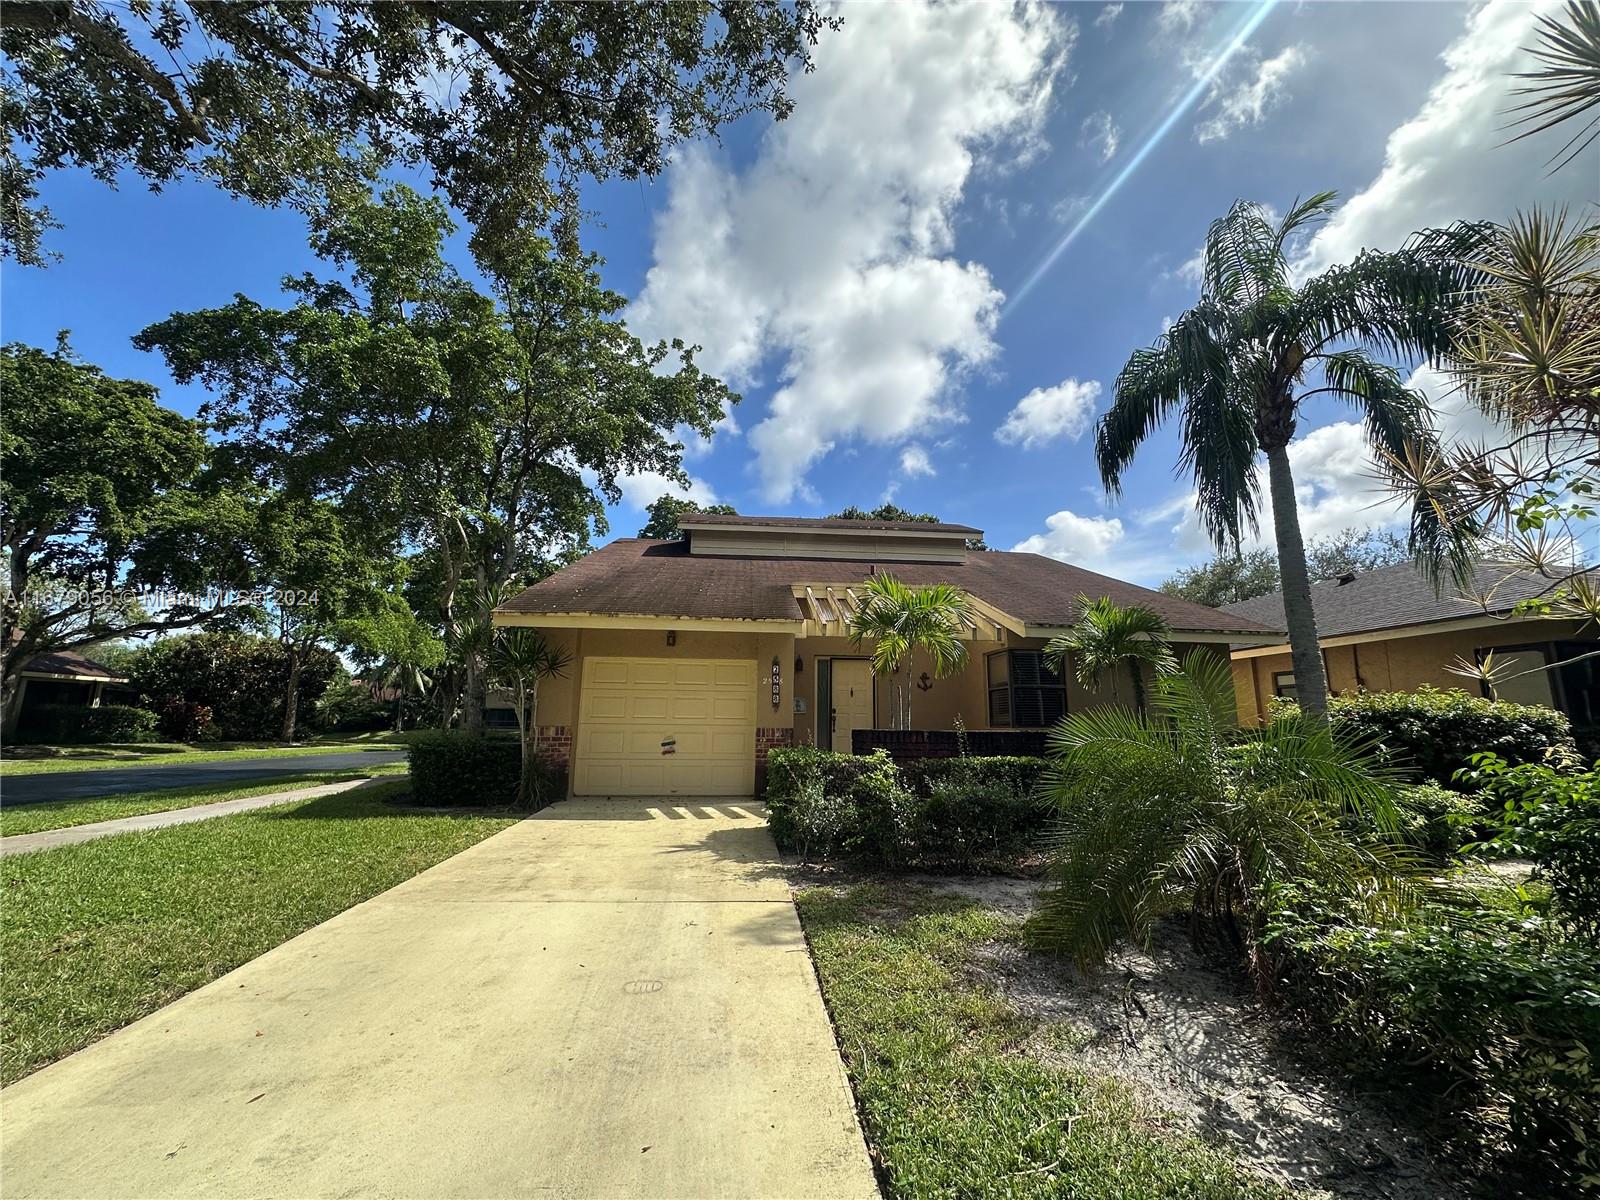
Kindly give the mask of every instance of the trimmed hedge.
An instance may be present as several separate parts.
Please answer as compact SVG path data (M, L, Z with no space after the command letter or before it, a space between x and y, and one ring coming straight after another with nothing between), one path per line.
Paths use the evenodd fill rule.
M883 749L862 757L797 746L769 752L766 801L771 829L779 847L807 858L856 857L891 866L962 870L1009 865L1028 853L1050 822L1050 806L1035 796L1038 780L1048 765L1043 759L999 758L926 759L898 768Z
M513 739L437 731L415 735L406 748L412 799L419 804L446 806L499 807L515 804L520 775L520 745Z
M44 743L83 744L152 742L157 738L157 715L149 710L128 706L106 705L94 708L68 704L42 704L30 708L25 716L25 729L21 731L19 740Z
M1329 703L1330 718L1341 733L1375 744L1384 758L1394 766L1416 772L1423 779L1448 787L1456 786L1455 773L1470 766L1471 755L1488 750L1514 765L1558 760L1576 754L1568 717L1552 709L1473 697L1462 691L1423 687L1411 692L1366 693L1332 698Z

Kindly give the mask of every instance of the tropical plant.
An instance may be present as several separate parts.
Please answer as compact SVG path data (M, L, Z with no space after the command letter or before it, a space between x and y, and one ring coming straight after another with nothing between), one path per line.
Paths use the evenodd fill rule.
M1512 110L1523 114L1518 122L1527 127L1512 140L1528 137L1571 120L1581 119L1581 125L1555 157L1558 166L1568 164L1600 137L1600 113L1592 112L1600 102L1600 5L1590 0L1568 0L1563 15L1566 21L1547 15L1538 17L1539 44L1528 49L1539 66L1517 77L1530 81L1516 91L1526 98Z
M1157 675L1170 674L1178 665L1167 638L1170 631L1167 622L1149 607L1138 605L1119 606L1107 596L1092 601L1079 596L1080 617L1072 629L1051 639L1045 649L1046 660L1058 675L1065 677L1070 665L1080 683L1089 688L1098 688L1105 677L1110 677L1113 704L1121 703L1117 677L1125 668L1131 676L1135 707L1142 711L1146 707L1142 671L1147 664Z
M497 631L487 655L487 673L490 683L511 691L521 747L521 768L517 799L520 804L531 804L544 799L538 795L538 740L537 709L539 684L546 679L564 676L573 659L568 648L551 645L536 629L510 628Z
M872 640L871 662L874 673L892 679L895 697L895 729L911 729L913 683L910 678L915 654L920 650L930 661L935 678L944 678L961 669L967 661L967 647L961 636L971 620L970 602L962 590L949 584L934 584L914 589L888 573L872 576L858 592L860 603L850 625L852 642L858 647L865 641Z
M1395 780L1358 744L1299 714L1242 733L1238 728L1230 668L1224 660L1198 654L1152 684L1149 715L1102 707L1070 715L1049 735L1055 766L1045 785L1058 807L1060 823L1047 886L1028 932L1035 943L1089 966L1100 964L1120 937L1147 941L1155 919L1175 906L1186 904L1196 917L1214 918L1241 943L1258 968L1255 950L1272 885L1308 879L1385 904L1401 896L1404 861L1395 843L1355 832L1363 828L1398 834Z
M1194 475L1201 523L1220 548L1238 547L1245 532L1255 530L1260 497L1256 457L1264 452L1287 623L1299 694L1313 720L1323 717L1327 693L1288 449L1302 400L1320 394L1342 399L1360 412L1366 439L1384 460L1415 456L1433 443L1429 406L1393 366L1372 357L1365 347L1390 356L1432 357L1448 350L1467 251L1482 241L1483 227L1462 225L1418 235L1396 252L1369 251L1308 281L1296 280L1290 243L1333 212L1333 193L1321 193L1295 205L1278 221L1262 205L1241 201L1210 227L1203 253L1203 284L1200 299L1152 347L1134 352L1118 376L1113 404L1096 427L1096 456L1103 482L1114 495L1138 448L1161 422L1176 415L1180 421L1181 465ZM1423 537L1433 515L1422 505L1413 514L1413 540Z
M395 693L395 709L394 732L403 732L405 706L408 699L424 695L432 685L432 678L418 662L401 660L386 663L380 673L381 686L386 690L392 689Z

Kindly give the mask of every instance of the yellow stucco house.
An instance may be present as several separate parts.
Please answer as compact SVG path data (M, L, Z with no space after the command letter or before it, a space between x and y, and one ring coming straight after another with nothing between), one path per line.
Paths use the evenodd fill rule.
M1515 677L1496 688L1498 698L1557 708L1579 726L1600 723L1600 659L1572 660L1600 646L1600 630L1594 623L1560 616L1521 615L1512 612L1521 601L1550 593L1552 580L1502 563L1480 563L1472 591L1476 600L1446 586L1441 594L1418 568L1409 562L1313 583L1312 595L1329 687L1334 694L1412 690L1424 685L1473 690L1478 686L1448 668L1480 660L1492 649L1496 664ZM1287 643L1281 640L1235 646L1232 663L1241 722L1263 720L1273 697L1295 698L1295 679ZM1224 613L1284 628L1284 611L1281 591L1223 607ZM1549 664L1568 664L1549 670L1536 669Z
M887 681L874 678L868 662L870 645L854 646L847 630L861 584L884 571L913 586L942 582L962 587L974 605L967 664L957 675L936 680L927 662L913 662L913 725L930 730L1042 729L1072 711L1107 700L1051 673L1040 654L1048 639L1076 621L1080 596L1149 605L1167 618L1179 654L1201 645L1226 654L1229 644L1269 636L1278 626L1223 613L1038 555L968 549L983 531L966 525L694 514L681 522L681 540L617 540L527 590L495 612L495 625L535 627L574 656L568 676L542 684L537 717L542 745L568 760L571 794L583 796L642 795L749 796L770 748L799 743L851 751L855 732L887 724L892 702Z

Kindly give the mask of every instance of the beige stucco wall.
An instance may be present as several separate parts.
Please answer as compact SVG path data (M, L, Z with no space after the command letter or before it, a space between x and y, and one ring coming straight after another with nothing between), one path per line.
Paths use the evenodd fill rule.
M1336 694L1412 690L1425 685L1441 688L1461 688L1477 694L1476 684L1446 670L1459 659L1473 660L1476 650L1578 638L1581 623L1573 621L1507 621L1488 627L1380 640L1326 648L1324 655L1330 691ZM1233 659L1236 695L1241 723L1259 722L1273 695L1273 674L1293 670L1289 653Z

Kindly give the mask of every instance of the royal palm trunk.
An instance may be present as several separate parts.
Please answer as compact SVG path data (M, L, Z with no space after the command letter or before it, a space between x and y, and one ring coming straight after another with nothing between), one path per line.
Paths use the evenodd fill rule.
M1269 472L1269 484L1285 614L1297 695L1301 709L1315 718L1325 719L1327 708L1327 685L1310 591L1310 585L1293 481L1286 444L1278 444L1266 450Z

